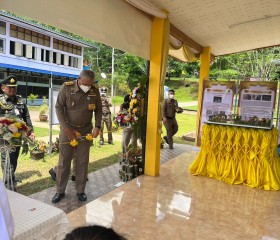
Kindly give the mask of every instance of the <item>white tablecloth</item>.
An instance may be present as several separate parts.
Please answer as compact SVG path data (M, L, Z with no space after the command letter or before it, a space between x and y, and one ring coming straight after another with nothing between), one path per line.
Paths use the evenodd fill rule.
M8 240L12 239L13 234L14 230L14 223L13 218L11 213L7 195L6 190L1 180L0 181L0 240Z
M15 225L14 236L13 240L59 240L64 238L69 231L69 222L66 215L62 210L25 196L18 193L7 190L9 202Z

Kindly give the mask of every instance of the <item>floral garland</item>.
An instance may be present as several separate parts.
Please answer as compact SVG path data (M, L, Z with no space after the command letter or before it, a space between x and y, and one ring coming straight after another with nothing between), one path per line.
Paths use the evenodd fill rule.
M78 146L78 142L81 141L85 140L92 141L93 139L93 138L92 134L86 134L85 136L81 136L81 134L77 132L75 132L76 138L71 140L70 142L66 142L68 145L68 143L73 147L74 147ZM66 144L64 143L59 143L62 144Z
M28 151L28 146L27 142L28 138L28 134L30 130L26 123L18 118L8 117L1 117L0 120L0 138L4 140L12 147L21 146L23 147L23 153L27 153Z

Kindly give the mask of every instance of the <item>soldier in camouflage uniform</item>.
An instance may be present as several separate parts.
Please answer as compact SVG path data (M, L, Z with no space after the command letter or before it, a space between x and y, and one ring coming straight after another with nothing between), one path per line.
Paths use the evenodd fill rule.
M105 87L101 87L103 88L100 88L101 97L102 105L102 117L100 135L100 145L103 145L104 143L103 130L104 132L104 123L105 123L108 133L108 142L109 144L113 144L112 129L112 123L110 107L112 106L111 100L110 98L106 96L108 89Z
M70 141L77 138L77 133L81 134L81 136L91 133L94 138L98 136L101 124L102 112L102 105L99 90L93 86L95 78L94 72L90 70L82 70L77 80L64 83L60 89L55 107L61 130L59 137L60 146L59 149L59 162L58 162L56 178L57 192L52 199L52 203L57 203L65 196L65 192L70 172L71 161L75 152L76 160L75 175L77 196L79 201L86 201L87 197L85 193L86 180L87 176L89 159L89 153L91 142L87 140L79 141L77 146L74 147L69 144ZM93 129L92 119L93 115L95 111L95 128Z
M35 136L33 130L33 128L28 109L21 96L16 94L17 90L17 81L16 77L11 75L5 78L1 83L1 88L3 92L0 96L0 117L16 117L24 121L27 125L29 129L29 137L34 140ZM10 153L11 170L13 182L14 190L17 182L15 176L15 172L17 167L18 159L20 151L20 147L16 147L15 151ZM1 160L2 171L4 170L6 154L4 153L1 154L2 162Z

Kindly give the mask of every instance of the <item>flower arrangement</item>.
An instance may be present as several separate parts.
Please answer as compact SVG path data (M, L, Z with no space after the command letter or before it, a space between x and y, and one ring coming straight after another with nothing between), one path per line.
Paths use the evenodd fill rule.
M134 88L134 89L130 95L131 95L130 107L129 107L128 111L129 115L132 120L132 122L137 122L137 121L141 115L141 110L140 112L141 106L141 100L143 97L141 93L140 92L140 84L138 84L138 87Z
M140 86L138 83L138 87L134 88L134 89L130 94L130 98L129 96L130 101L129 104L129 108L126 110L120 111L115 117L113 123L113 128L117 128L120 126L125 126L130 125L132 126L138 123L138 121L141 116L141 100L143 97L141 93L140 92Z
M22 146L23 148L23 152L25 151L27 146L27 150L28 152L28 148L27 141L28 133L30 130L24 121L21 120L17 118L4 117L0 117L0 138L5 140L5 141L9 143L9 145L13 147L16 146Z

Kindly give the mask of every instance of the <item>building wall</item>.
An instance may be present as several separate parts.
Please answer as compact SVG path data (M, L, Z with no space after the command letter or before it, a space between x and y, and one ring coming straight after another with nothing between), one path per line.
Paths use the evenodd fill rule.
M83 55L83 46L60 36L42 30L21 22L14 19L10 19L4 16L0 16L0 65L2 72L6 75L15 70L23 71L19 73L24 75L24 71L29 73L34 73L45 74L45 77L50 78L49 74L55 78L60 79L61 75L62 77L75 78L79 74L82 69ZM27 78L32 81L32 77Z

